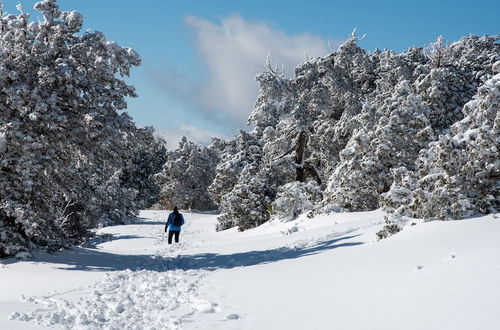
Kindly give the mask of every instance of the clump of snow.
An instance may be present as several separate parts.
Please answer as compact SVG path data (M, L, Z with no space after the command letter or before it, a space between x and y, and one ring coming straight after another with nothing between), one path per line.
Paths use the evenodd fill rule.
M500 72L500 61L496 61L498 62L495 62L492 68L493 71L496 72Z
M293 226L283 231L280 232L284 235L290 235L299 231L299 227L297 225L293 225Z
M67 22L68 26L71 30L78 31L80 30L83 24L83 16L79 13L75 11L70 11L72 12L64 12L62 16L65 21Z
M0 151L2 151L5 147L6 140L5 139L5 133L1 133L0 131Z

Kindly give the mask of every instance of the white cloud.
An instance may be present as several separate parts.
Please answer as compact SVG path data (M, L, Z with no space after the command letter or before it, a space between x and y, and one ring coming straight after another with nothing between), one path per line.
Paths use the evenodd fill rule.
M327 55L328 51L327 41L319 37L305 33L296 35L289 35L279 30L274 29L264 22L246 21L236 14L223 19L218 25L202 18L192 16L186 17L186 23L196 32L196 44L199 54L207 67L209 76L198 92L197 98L204 111L213 112L222 112L233 125L242 127L251 112L258 93L258 86L255 80L255 75L263 71L266 58L270 52L273 63L283 64L286 72L290 74L297 65L305 60L305 52L311 57Z
M166 141L167 148L171 150L178 148L179 143L184 135L188 140L196 143L201 144L207 145L211 142L211 138L216 137L223 138L227 138L219 133L201 129L192 125L182 124L177 129L168 131L162 130L157 130L156 135L162 138Z

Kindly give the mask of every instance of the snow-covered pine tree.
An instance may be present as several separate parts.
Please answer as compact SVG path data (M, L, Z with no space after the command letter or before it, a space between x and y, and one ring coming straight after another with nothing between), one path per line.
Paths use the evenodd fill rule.
M397 217L402 215L427 219L459 219L478 214L486 214L499 211L500 205L500 159L499 155L500 135L500 74L499 72L480 87L473 99L464 106L463 111L465 118L453 125L450 132L440 136L437 141L430 143L428 148L420 152L415 171L400 170L390 191L384 195L382 202L383 208L396 216L393 221L397 222ZM491 66L495 71L500 72L500 61Z
M84 18L77 12L62 12L54 0L45 0L35 4L35 9L43 14L44 21L29 22L29 16L19 5L20 15L2 15L0 19L0 134L1 138L0 173L0 257L11 256L32 246L58 247L76 242L91 228L102 222L115 222L134 215L135 191L122 187L119 177L123 168L127 167L134 151L131 135L137 130L128 115L116 113L126 107L125 97L136 96L134 89L117 76L129 76L131 66L140 65L140 58L133 49L120 47L116 43L107 41L101 32L79 34Z
M247 166L258 166L261 160L262 152L259 140L250 133L240 130L239 134L231 139L223 142L220 152L220 159L216 167L214 180L208 188L210 194L216 204L220 205L223 196L230 193L240 178L242 173Z
M388 191L393 181L390 169L402 166L413 169L415 160L420 149L426 147L428 143L434 139L433 131L428 118L429 110L425 102L419 97L415 95L408 81L404 80L395 87L394 93L380 104L366 103L362 113L353 120L358 122L360 128L351 138L346 147L341 153L341 161L329 181L329 185L325 195L325 200L346 210L357 211L377 209L378 205L380 194Z
M146 209L151 207L159 201L160 193L160 188L155 181L154 176L161 171L167 159L167 151L165 146L165 142L161 139L153 136L154 131L152 127L145 127L147 128L137 129L133 136L133 145L134 149L132 158L130 163L123 171L120 177L122 186L133 189L138 192L134 200L136 209Z
M333 170L338 151L343 148L353 127L349 120L361 110L361 92L375 87L369 84L374 80L371 63L367 54L356 43L356 38L352 37L335 53L325 58L312 59L295 69L295 78L286 78L279 70L272 70L268 62L269 70L257 76L261 88L255 109L249 119L249 124L256 125L252 133L262 143L262 158L258 166L251 166L246 176L242 175L232 192L221 205L223 214L219 228L225 228L237 224L240 230L250 228L268 220L272 213L286 218L291 215L279 205L297 204L297 195L306 194L315 202L321 194L323 178ZM294 187L296 194L288 194L279 188L288 185ZM273 208L271 204L279 193L280 201Z
M416 68L416 74L415 89L418 95L426 102L430 109L429 117L436 136L447 132L452 124L463 118L462 108L472 98L481 84L492 75L491 69L498 55L499 49L498 36L487 36L479 37L471 35L449 45L445 45L441 36L437 41L425 49L429 62Z
M256 125L251 134L258 159L236 150L234 141L228 144L216 181L212 186L214 195L223 212L219 225L219 230L235 226L246 229L266 221L273 215L288 218L296 216L300 210L310 210L311 204L303 205L297 201L304 197L313 203L315 211L337 209L339 205L345 210L370 210L379 206L381 195L389 190L396 177L402 189L392 188L393 197L397 193L400 201L409 201L419 179L418 160L420 150L426 148L441 135L448 134L452 125L464 117L463 108L476 92L478 87L492 76L492 67L500 55L499 38L469 36L447 45L441 37L428 47L413 47L399 55L391 51L367 53L357 46L357 38L353 35L337 51L323 58L310 59L296 69L294 78L286 78L281 71L272 68L268 60L268 71L256 76L261 88L255 108L249 118L249 124ZM232 160L235 155L240 158L236 161ZM322 194L323 201L317 201ZM459 190L468 189L463 185Z
M447 132L452 124L463 117L461 109L472 96L481 82L492 69L488 67L498 55L499 48L496 37L481 37L470 36L447 46L441 38L423 53L422 48L412 47L408 51L398 55L390 51L376 52L372 55L378 77L375 83L377 87L367 98L366 109L376 108L376 110L365 111L353 121L360 129L352 138L346 149L339 153L344 157L329 180L329 185L322 204L326 204L326 211L332 204L341 206L346 210L369 210L377 207L380 193L387 191L393 180L391 170L401 171L401 166L410 170L415 168L414 162L420 149L425 147L440 134ZM397 94L403 82L411 94L400 99ZM409 107L417 110L408 112ZM396 116L391 118L391 112Z
M279 72L268 71L256 76L261 88L255 108L249 118L248 123L256 126L256 136L262 139L266 129L270 137L264 140L263 150L268 160L282 157L288 160L289 166L296 168L300 172L309 172L309 180L317 176L314 181L325 181L334 170L340 150L344 148L354 127L350 120L361 111L364 93L371 91L374 87L375 74L373 65L368 54L357 45L357 39L353 35L337 51L325 57L311 59L296 68L294 78L286 78ZM298 173L298 177L290 180L304 181L300 178L305 173Z
M161 187L159 207L167 209L171 209L176 206L182 209L203 210L213 210L218 207L214 202L207 189L214 179L215 171L219 157L217 150L213 147L199 146L183 137L176 150L167 152L167 160L161 172L157 174L155 178L157 183Z
M295 181L286 184L280 187L279 188L275 198L271 204L271 211L270 209L271 216L276 216L285 221L292 220L301 214L312 211L315 207L322 199L323 195L319 185L315 181L303 182Z

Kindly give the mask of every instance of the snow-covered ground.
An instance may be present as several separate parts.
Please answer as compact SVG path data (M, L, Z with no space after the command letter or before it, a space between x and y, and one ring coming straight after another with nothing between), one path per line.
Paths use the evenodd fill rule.
M71 329L415 329L500 329L500 219L490 216L454 222L430 222L408 227L400 233L382 241L376 241L375 234L383 225L383 215L378 211L362 213L336 214L310 219L306 217L287 223L272 221L258 228L241 233L233 229L218 233L214 231L216 215L187 213L180 244L167 245L163 235L164 222L167 213L163 211L143 211L141 223L103 228L100 232L112 234L112 239L96 242L95 247L80 247L52 255L39 254L31 261L6 260L0 263L0 329L38 329L56 325Z

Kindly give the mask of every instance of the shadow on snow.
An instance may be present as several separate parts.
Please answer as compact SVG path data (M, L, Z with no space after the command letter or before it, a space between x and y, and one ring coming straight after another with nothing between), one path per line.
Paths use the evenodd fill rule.
M364 244L360 242L342 242L360 235L352 235L321 242L309 247L293 248L282 247L274 249L258 251L252 251L230 254L222 254L208 253L188 255L181 255L174 257L164 257L152 255L123 255L104 252L95 249L76 247L69 252L61 254L41 254L36 256L35 262L61 265L59 269L89 271L117 271L130 269L135 271L142 270L159 271L159 272L179 269L184 270L192 270L203 269L207 270L228 269L239 267L251 266L298 258L313 255L324 251ZM116 237L113 239L121 239L136 238L132 237Z
M354 235L352 236L346 236L315 244L314 246L301 248L291 248L283 247L274 249L259 251L251 251L226 255L209 253L184 256L180 256L174 260L175 268L184 270L195 269L205 269L209 270L226 269L264 264L303 257L317 254L323 251L332 250L337 248L355 246L363 244L362 242L341 242L358 236L360 235Z

